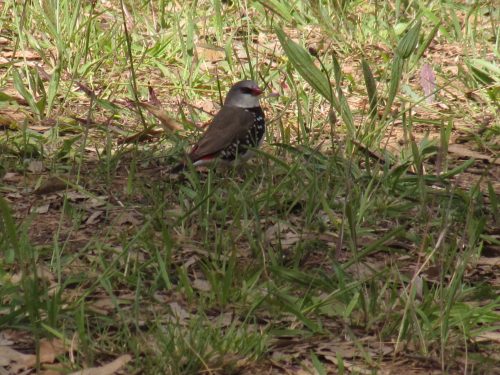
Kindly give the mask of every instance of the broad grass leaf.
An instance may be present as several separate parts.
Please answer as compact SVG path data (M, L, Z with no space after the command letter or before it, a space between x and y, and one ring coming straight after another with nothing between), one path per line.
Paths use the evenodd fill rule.
M418 43L420 29L421 27L421 21L419 20L405 35L400 41L397 46L396 51L397 55L401 57L402 59L406 59L410 57Z
M500 82L500 67L492 63L482 59L470 59L467 63L475 79L479 82L483 84L488 85L494 84Z
M12 210L8 204L9 203L0 196L0 233L2 233L0 239L4 239L3 243L10 242L11 246L5 246L3 251L4 253L5 261L7 264L12 263L15 259L15 255L20 253L20 246L17 234L17 230L15 222L12 214Z
M439 23L434 26L434 27L429 33L422 43L418 46L417 52L415 53L415 57L414 61L418 61L426 50L434 38L440 28L441 24Z
M376 116L377 112L377 108L378 98L376 84L373 74L369 65L366 60L362 59L362 68L363 74L368 96L370 108L370 118Z
M475 163L475 159L471 158L466 161L462 164L450 170L445 173L441 174L441 178L447 179L454 176L462 173L472 165Z
M19 93L28 103L30 107L37 115L41 117L41 114L38 106L34 98L28 90L27 90L17 69L13 69L13 76L14 86Z
M50 112L54 103L58 90L60 81L61 71L61 66L62 65L58 64L51 77L50 80L47 97L47 117Z
M330 85L327 78L314 63L312 58L308 52L301 46L290 39L281 28L276 27L275 31L282 46L291 63L298 72L314 89L335 106L332 95ZM341 109L337 102L336 108L337 110Z
M2 92L0 92L0 102L9 101L15 101L15 99L11 96Z
M342 80L342 71L339 63L335 55L336 54L332 54L332 61L333 63L335 80L337 88L337 97L332 93L332 103L333 107L339 111L342 118L347 128L349 136L350 136L352 140L355 136L356 129L355 128L353 115L346 98L341 88Z
M400 56L396 54L393 60L391 74L391 78L389 87L387 100L386 107L384 111L384 119L390 111L398 90L402 74L404 62Z
M286 5L288 2L283 3L279 1L275 0L256 0L262 5L273 13L277 15L287 22L291 23L294 19L288 6Z

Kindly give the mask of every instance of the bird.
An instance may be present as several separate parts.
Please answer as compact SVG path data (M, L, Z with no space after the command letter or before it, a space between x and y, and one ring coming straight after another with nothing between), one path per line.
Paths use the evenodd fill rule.
M227 165L231 165L250 159L253 155L252 149L260 146L264 138L266 129L265 114L260 105L260 96L264 93L254 80L244 80L238 82L231 87L219 112L216 114L205 132L193 147L188 155L190 162L195 166L207 165L215 162ZM182 170L186 167L186 163L182 163L174 168L174 172Z

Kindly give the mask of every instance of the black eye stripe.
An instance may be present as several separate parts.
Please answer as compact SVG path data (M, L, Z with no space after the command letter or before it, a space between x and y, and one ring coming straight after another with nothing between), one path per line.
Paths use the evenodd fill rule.
M243 93L250 94L252 93L252 89L247 87L242 87L241 90Z

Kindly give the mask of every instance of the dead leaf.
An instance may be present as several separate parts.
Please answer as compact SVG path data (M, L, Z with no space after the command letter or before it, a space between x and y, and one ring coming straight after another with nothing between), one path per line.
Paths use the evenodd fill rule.
M354 363L344 360L343 361L343 366L352 372L355 373L366 375L370 375L374 373L373 370L355 365ZM339 363L338 358L330 355L325 355L324 358L329 361L338 366ZM382 375L389 374L389 373L385 371L377 371L377 374L384 374Z
M218 108L218 106L216 107L215 103L211 100L203 99L205 100L201 100L197 101L190 105L191 107L203 112L212 116L217 112Z
M180 125L164 111L151 104L143 102L140 102L139 105L144 108L159 120L163 127L167 131L176 131L181 130L184 128Z
M179 303L175 302L172 302L168 304L172 312L172 315L175 317L176 321L182 322L182 323L186 322L187 319L191 317L191 314L181 307Z
M40 65L36 65L35 68L36 68L38 73L40 77L43 81L48 82L51 80L51 75L45 71L45 69Z
M123 138L119 138L117 142L119 144L125 144L139 142L153 139L153 138L158 136L162 134L164 134L164 130L152 129L148 129L141 131L130 136Z
M184 262L182 266L186 269L187 269L194 264L195 264L199 261L199 257L194 255L192 256L191 256Z
M18 351L7 346L0 346L0 366L7 367L8 365L13 373L17 373L23 369L32 368L37 364L37 356L34 354L25 354ZM65 353L66 349L62 341L55 339L51 340L44 339L40 340L39 357L40 363L53 363L58 355Z
M225 52L224 48L202 43L198 43L196 46L197 52L199 57L208 62L214 63L216 62L225 60Z
M42 370L40 373L40 375L60 375L65 372L63 368L62 368L59 370L52 369Z
M52 340L48 340L42 339L40 342L40 363L53 363L58 355L65 353L65 347L62 341L56 339ZM36 366L36 360L32 365L32 366Z
M106 205L108 196L99 196L97 197L93 197L89 199L88 199L83 203L83 207L88 210L91 210ZM87 196L82 195L86 198L88 198L88 196Z
M27 170L31 172L36 174L40 173L44 170L44 166L42 161L38 160L31 160L28 165L27 168Z
M477 260L477 264L480 265L486 265L495 267L496 266L500 267L500 257L481 257Z
M116 304L121 305L127 305L129 300L126 295L121 295L119 298L115 299L106 296L97 298L87 305L93 311L100 314L104 315L108 315L116 309Z
M55 276L46 265L37 265L36 268L37 278L47 281L50 285L56 285L56 278ZM10 281L10 282L14 284L18 284L21 280L23 275L22 276L22 271L19 272L11 276Z
M195 279L192 283L193 288L203 292L208 292L212 290L211 284L206 280L202 279Z
M490 331L488 332L484 332L474 338L476 342L484 342L486 341L500 343L500 332L496 331Z
M4 116L5 115L0 115L0 130L9 129L14 130L18 127L16 121L9 116L8 115Z
M93 224L94 224L100 221L99 218L103 213L103 211L95 211L89 216L85 222L85 223L90 225Z
M500 166L500 158L494 158L476 151L472 150L468 147L461 144L452 144L448 146L448 151L452 153L456 154L462 157L473 158L485 161L489 163L493 163Z
M65 189L67 185L67 183L59 177L55 176L52 176L40 184L40 186L32 193L39 195L49 194L58 191Z
M119 357L113 361L103 366L90 368L85 369L71 373L70 375L110 375L115 373L128 363L132 358L130 355L126 354Z
M8 183L16 183L20 181L21 181L22 177L20 174L12 172L8 172L2 177L3 182Z
M477 93L474 91L469 91L465 92L465 97L478 103L484 105L486 105L486 103L484 99Z
M49 210L50 204L46 204L36 207L32 207L30 211L32 213L44 214L48 212Z
M2 56L5 58L22 58L28 60L36 60L40 59L40 56L36 53L32 51L26 50L22 50L20 51L16 51L15 55L13 51L3 51Z
M428 103L433 103L435 95L434 92L436 84L436 78L433 70L430 64L425 63L422 67L420 74L420 82Z
M75 191L67 191L69 192L65 192L66 199L71 202L76 202L86 200L88 199L88 196L79 192Z
M22 353L19 352L15 350L8 346L0 346L0 366L4 366L4 367L8 366L13 363L22 363L26 362L26 361L29 356L29 355Z
M228 327L234 322L235 318L234 313L232 312L227 312L220 315L219 314L215 323L217 327L223 328L224 327Z
M117 219L116 218L115 224L120 226L125 224L129 224L133 226L137 226L141 224L141 220L140 220L136 217L140 215L133 213L135 212L125 212L121 214L120 214Z

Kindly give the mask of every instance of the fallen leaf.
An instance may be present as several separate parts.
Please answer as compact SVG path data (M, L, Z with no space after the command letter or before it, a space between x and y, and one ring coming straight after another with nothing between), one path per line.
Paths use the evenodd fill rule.
M206 280L202 279L195 279L192 283L193 288L203 292L208 292L212 290L211 284Z
M164 111L149 103L142 102L138 104L144 108L159 120L165 131L177 131L183 128L172 118Z
M85 196L84 196L87 200L83 203L83 207L88 210L94 209L106 205L108 196L104 196L94 197L87 199L89 197Z
M43 162L39 160L31 160L28 165L26 169L32 173L41 173L44 169Z
M115 308L115 304L112 298L108 297L103 297L105 298L100 298L87 305L93 310L102 313L106 314L114 310Z
M200 56L204 60L212 63L225 60L225 52L224 48L211 45L203 43L197 43L196 47L199 58Z
M47 179L48 180L43 181L40 185L33 193L39 195L49 194L58 191L63 190L65 189L67 185L66 181L62 180L61 178L56 176L52 176Z
M462 157L472 158L476 159L483 160L489 163L493 163L500 166L500 158L494 158L476 151L472 150L468 147L461 144L452 144L448 146L448 151Z
M481 265L496 266L500 267L500 257L480 257L477 261L477 265Z
M42 370L40 373L40 375L60 375L65 373L64 369L62 367L60 370L56 370L52 369Z
M422 67L420 74L420 83L422 87L428 103L433 103L435 95L434 92L436 84L435 82L436 78L432 68L430 64L425 63Z
M476 342L481 342L490 341L500 343L500 332L496 331L488 331L490 332L485 332L479 335L474 338Z
M22 353L15 350L8 346L0 346L0 366L6 367L7 366L19 366L19 365L27 367L25 364L28 363L33 355L27 354Z
M167 305L170 307L172 314L176 319L176 320L180 322L185 322L188 318L192 317L190 316L192 315L179 305L180 304L176 302L172 302Z
M22 178L22 177L20 174L11 172L7 172L2 178L3 182L15 183L19 182Z
M85 223L90 225L93 224L97 223L99 218L103 213L103 211L95 211L89 216L85 222Z
M148 129L139 132L127 137L123 138L119 138L117 142L119 144L123 144L139 142L147 140L150 140L162 134L164 134L164 130L154 129Z
M72 202L76 202L86 200L88 199L88 196L76 191L67 191L69 192L65 192L65 196L68 201Z
M234 313L232 312L227 312L217 316L217 319L215 323L217 327L223 328L224 327L228 327L234 322L235 318Z
M0 346L0 366L9 367L14 374L24 369L36 367L37 362L37 356L34 354L25 354L17 351L7 346ZM65 346L61 340L55 339L50 340L46 339L40 340L39 357L39 361L41 364L48 363L54 363L57 356L66 352Z
M30 211L32 213L44 214L48 212L49 210L50 204L46 204L36 207L32 207Z
M133 358L127 354L119 357L113 361L103 366L90 368L85 369L71 373L70 375L109 375L113 374L119 370Z
M32 51L26 50L20 50L22 51L17 51L16 50L15 55L13 51L4 51L1 55L5 58L22 58L28 60L36 60L40 59L40 56L36 53Z
M58 355L65 353L65 347L62 341L56 339L52 340L48 340L42 339L40 342L40 363L53 363ZM36 360L32 365L32 366L36 366Z
M354 363L344 360L343 361L343 366L349 370L354 373L366 375L370 375L374 373L373 370L355 365ZM324 358L337 366L339 365L337 357L336 357L329 355L325 355ZM389 374L389 372L385 371L377 371L377 374L386 375L384 374Z
M54 274L53 274L47 266L43 265L38 265L37 264L36 269L37 278L47 281L51 285L56 285L56 278ZM18 284L22 279L23 274L21 270L19 272L11 276L10 281L10 282L14 284Z
M125 212L121 214L120 214L117 219L116 218L115 224L120 226L126 224L130 224L133 226L137 226L142 223L141 222L137 217L135 217L139 215L132 212Z

